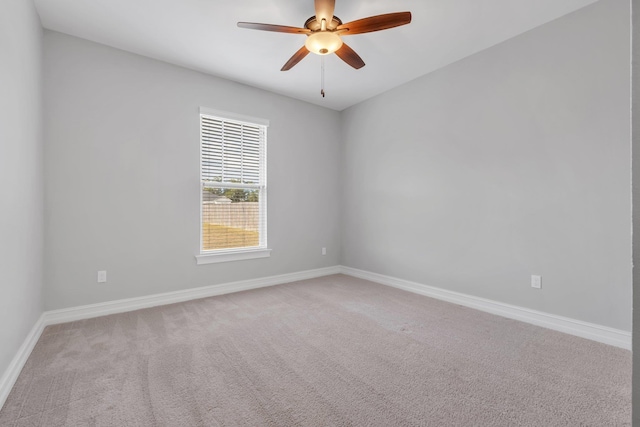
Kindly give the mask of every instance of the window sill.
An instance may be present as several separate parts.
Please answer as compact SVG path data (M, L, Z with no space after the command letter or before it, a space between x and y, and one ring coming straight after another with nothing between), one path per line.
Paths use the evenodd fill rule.
M196 256L197 265L245 260L250 259L271 257L270 256L271 249L263 248L258 249L229 251L214 253L203 253Z

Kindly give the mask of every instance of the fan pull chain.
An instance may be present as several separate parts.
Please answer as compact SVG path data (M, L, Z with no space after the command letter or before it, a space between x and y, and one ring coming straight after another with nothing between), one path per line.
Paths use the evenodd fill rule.
M321 56L321 94L323 98L325 97L325 93L324 89L325 83L325 71L324 60L324 56Z

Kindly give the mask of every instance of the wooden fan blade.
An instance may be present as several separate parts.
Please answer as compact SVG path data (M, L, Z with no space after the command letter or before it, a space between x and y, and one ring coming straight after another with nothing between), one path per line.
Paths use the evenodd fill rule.
M293 67L309 54L309 50L305 47L307 46L302 46L285 64L282 68L281 71L286 71L292 68Z
M392 28L403 25L409 24L411 21L411 12L398 12L396 13L392 13L373 16L339 25L337 28L341 36L351 35L372 32Z
M237 25L238 27L242 28L266 31L279 32L284 33L305 34L309 34L311 31L305 28L302 28L286 26L269 24L246 22L238 22Z
M345 43L343 43L342 47L335 52L337 56L341 58L345 62L349 65L356 69L359 69L366 65L357 53Z
M315 10L316 22L321 23L323 18L326 20L326 24L329 25L332 21L334 15L335 5L335 0L315 0Z

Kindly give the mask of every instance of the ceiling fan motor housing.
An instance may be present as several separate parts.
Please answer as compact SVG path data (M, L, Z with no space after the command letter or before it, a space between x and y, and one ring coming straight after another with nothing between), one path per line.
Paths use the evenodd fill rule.
M305 22L304 27L312 31L321 31L321 22L318 22L315 16L312 16ZM342 24L340 18L334 16L331 22L327 24L326 29L330 31L335 30L338 26Z

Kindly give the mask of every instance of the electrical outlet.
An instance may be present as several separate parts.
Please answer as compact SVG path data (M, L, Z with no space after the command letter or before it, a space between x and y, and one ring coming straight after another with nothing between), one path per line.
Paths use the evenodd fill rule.
M321 255L326 255L326 249L327 248L323 247L321 253L323 254Z
M532 288L541 289L541 276L537 275L532 275L531 278L531 286Z
M104 270L100 271L98 271L97 278L97 282L100 283L105 283L107 280L107 272Z

